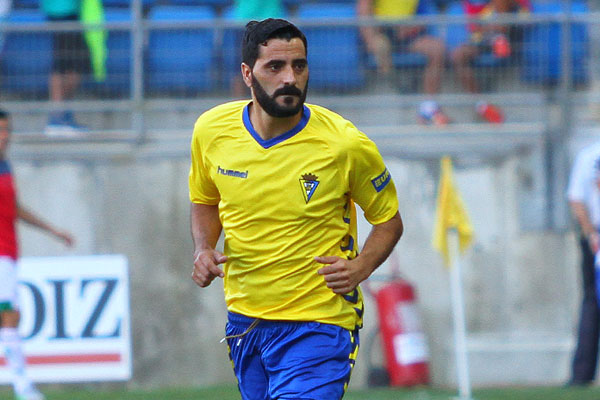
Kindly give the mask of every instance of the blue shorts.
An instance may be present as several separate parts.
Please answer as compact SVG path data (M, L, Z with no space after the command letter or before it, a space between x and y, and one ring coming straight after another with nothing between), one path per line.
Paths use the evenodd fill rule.
M347 387L358 350L359 341L358 330L350 331L338 326L313 322L298 322L259 320L258 325L250 327L255 319L229 312L226 330L230 356L243 400L333 400L342 398ZM248 330L246 334L240 337L229 337L236 335L241 335Z

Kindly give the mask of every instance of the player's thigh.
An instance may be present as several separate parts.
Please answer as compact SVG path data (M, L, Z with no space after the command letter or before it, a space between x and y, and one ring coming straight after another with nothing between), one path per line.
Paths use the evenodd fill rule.
M251 331L241 338L236 337L228 339L229 356L238 382L238 387L242 396L242 400L270 400L268 397L268 379L262 363L258 342L260 338L257 331ZM245 330L228 324L227 329L227 335L232 336L242 334Z
M19 309L18 308L17 278L15 261L9 257L0 257L0 282L3 282L0 286L0 311L10 311Z
M262 356L268 372L270 384L270 398L280 400L330 400L341 399L347 387L358 350L358 331L352 332L338 326L313 322L308 322L291 332L287 332L279 337L271 338L271 343Z

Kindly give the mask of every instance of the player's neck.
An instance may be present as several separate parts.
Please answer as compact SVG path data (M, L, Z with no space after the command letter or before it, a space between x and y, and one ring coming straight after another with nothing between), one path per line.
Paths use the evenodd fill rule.
M293 116L284 118L277 118L270 115L261 108L256 106L256 102L252 102L249 112L250 120L254 129L263 140L268 140L278 136L294 128L299 123L302 116L302 110Z

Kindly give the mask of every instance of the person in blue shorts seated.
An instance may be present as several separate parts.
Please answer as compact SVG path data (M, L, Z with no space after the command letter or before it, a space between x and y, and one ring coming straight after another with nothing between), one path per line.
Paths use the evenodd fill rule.
M440 92L444 68L446 48L442 40L429 32L426 26L412 25L383 25L381 26L363 26L360 30L367 52L374 56L379 74L383 76L389 75L393 67L392 54L396 52L422 54L427 60L423 73L423 90L426 95L431 98L421 102L418 108L418 119L422 124L445 125L451 121L434 98ZM357 14L362 17L373 17L385 22L410 18L420 14L426 14L431 6L428 0L356 0Z
M306 37L296 26L283 19L267 19L247 23L242 44L242 79L251 91L251 99L224 103L202 114L195 124L192 141L189 192L191 203L191 227L194 246L192 279L199 287L207 287L216 277L223 278L228 317L226 336L229 353L243 400L290 399L341 399L347 388L358 350L364 307L360 284L388 257L403 231L395 186L376 145L345 118L320 106L305 103L309 74ZM359 254L355 203L361 207L372 228ZM215 249L222 230L224 234L224 251Z
M496 24L484 24L469 23L467 27L469 34L469 41L460 44L455 48L450 50L450 58L460 82L467 92L474 94L479 94L480 90L472 63L474 59L483 53L492 53L498 60L511 56L510 27ZM530 11L529 0L462 0L462 4L465 14L474 18L492 19L499 14L513 12L526 13ZM481 100L476 104L475 111L480 119L492 123L501 123L505 121L505 114L497 105Z

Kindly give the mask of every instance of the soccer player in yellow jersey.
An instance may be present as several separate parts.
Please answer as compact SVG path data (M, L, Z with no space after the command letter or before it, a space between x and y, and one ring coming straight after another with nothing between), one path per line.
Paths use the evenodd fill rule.
M226 332L230 356L243 400L307 399L328 400L342 398L358 351L358 330L362 324L363 300L359 286L389 255L403 231L394 184L374 143L342 117L324 108L305 103L309 74L306 37L297 27L282 18L248 22L243 38L241 71L244 83L251 88L252 100L222 104L204 113L196 122L191 147L192 158L189 180L192 234L195 248L192 278L199 287L206 287L217 277L223 278L228 314ZM355 202L361 207L372 228L360 254L357 247ZM222 229L225 235L224 253L217 251L215 247Z

